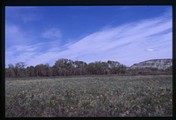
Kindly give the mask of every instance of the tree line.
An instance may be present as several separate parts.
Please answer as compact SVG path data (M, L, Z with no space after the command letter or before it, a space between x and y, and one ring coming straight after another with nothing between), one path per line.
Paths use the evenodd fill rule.
M128 68L124 65L120 64L119 62L115 61L108 60L107 62L98 61L87 64L86 62L82 61L75 61L68 59L58 59L53 66L49 66L49 64L41 64L34 66L27 66L26 68L26 64L23 62L19 62L14 65L9 63L8 68L5 69L5 76L8 77L38 77L42 76L46 77L57 76L63 76L82 75L97 75L116 74L131 74L129 75L138 74L151 74L164 72L156 69L151 68L145 69L137 69L133 70ZM158 72L154 72L155 71L156 71Z

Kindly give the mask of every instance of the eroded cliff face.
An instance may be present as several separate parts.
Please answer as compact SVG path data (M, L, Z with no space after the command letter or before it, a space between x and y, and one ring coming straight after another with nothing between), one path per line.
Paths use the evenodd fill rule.
M161 70L162 68L164 70L169 68L172 67L172 59L152 59L154 60L149 60L145 61L135 64L130 67L131 69L140 68L156 68Z

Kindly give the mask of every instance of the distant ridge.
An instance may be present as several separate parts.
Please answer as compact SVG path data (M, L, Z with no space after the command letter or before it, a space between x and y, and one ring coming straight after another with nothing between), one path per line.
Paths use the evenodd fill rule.
M149 60L141 62L134 64L131 66L130 67L131 69L142 68L156 68L161 70L162 68L164 70L169 68L172 67L172 59L152 59L150 60Z

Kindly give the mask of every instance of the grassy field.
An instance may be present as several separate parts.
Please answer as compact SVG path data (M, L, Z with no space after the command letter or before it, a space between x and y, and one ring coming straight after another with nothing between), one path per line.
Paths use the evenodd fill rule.
M5 95L5 107L6 117L89 117L108 117L143 116L172 116L172 75L142 76L121 76L113 75L111 76L94 76L78 77L56 78L51 78L35 79L29 78L24 80L22 79L18 80L14 79L6 79L5 88L6 86Z

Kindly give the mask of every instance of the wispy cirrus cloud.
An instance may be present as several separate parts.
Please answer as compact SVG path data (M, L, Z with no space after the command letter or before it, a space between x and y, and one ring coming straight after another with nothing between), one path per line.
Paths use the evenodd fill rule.
M133 63L142 61L147 59L160 58L171 58L172 56L172 37L171 33L172 23L171 19L165 19L160 17L153 19L145 20L127 24L109 29L96 32L87 36L75 43L68 46L67 45L67 50L60 52L53 53L53 55L50 53L51 56L55 56L56 57L51 57L51 59L55 59L59 58L64 57L72 59L80 59L85 61L90 62L98 60L116 60L121 62L124 64L128 65L132 65ZM169 31L165 33L162 33L166 31ZM156 51L153 50L156 49Z
M147 51L151 52L155 50L156 49L149 48L145 50L147 50Z
M8 45L13 45L20 44L24 43L22 44L27 44L28 42L29 40L30 42L29 35L23 31L24 30L19 27L19 26L12 24L6 24L5 27L5 36L6 48L11 46Z
M55 28L51 28L47 30L43 33L42 34L43 39L44 38L51 39L60 39L62 36L61 31L59 29Z
M9 18L6 20L14 19L18 20L18 22L28 23L31 22L41 20L41 14L38 13L37 8L38 7L32 6L7 6L6 9L6 18Z
M42 34L41 32L30 34L26 31L18 26L19 25L10 24L6 24L6 29L5 33L6 39L6 48L5 52L6 66L11 63L14 64L21 61L27 63L27 65L35 65L39 63L39 61L38 61L33 60L37 63L32 63L33 59L33 58L37 58L37 57L42 55L45 51L48 54L49 51L53 51L60 50L60 48L58 48L59 43L60 45L61 32L59 29L55 28L48 28L47 30L43 30ZM49 61L46 59L42 59L44 60L40 60L41 63L46 63ZM43 38L45 39L47 40L43 40ZM40 39L40 41L37 40ZM33 64L30 64L31 63Z
M13 58L14 63L17 62L22 61L27 63L27 65L36 65L42 63L49 63L52 65L57 59L62 58L68 58L74 60L82 60L88 62L99 61L116 60L128 66L138 62L150 59L165 58L172 58L172 18L165 14L162 16L151 19L147 19L124 24L119 26L113 27L109 27L106 29L101 29L98 31L88 35L76 41L67 44L62 47L59 43L57 46L56 42L63 39L60 29L52 28L45 31L41 34L36 33L44 38L48 39L50 44L47 44L47 42L42 42L39 44L33 43L35 44L27 44L22 47L18 46L8 49L6 53L7 63L11 63ZM20 32L21 36L27 33ZM45 52L40 51L40 49L45 49ZM20 53L17 55L13 53ZM12 37L16 35L14 34Z

